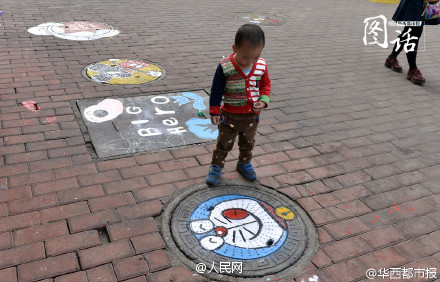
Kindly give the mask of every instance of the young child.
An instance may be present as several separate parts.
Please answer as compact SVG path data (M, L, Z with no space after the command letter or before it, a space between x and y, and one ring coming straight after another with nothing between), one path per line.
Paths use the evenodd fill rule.
M254 139L259 121L260 111L268 106L270 99L270 92L271 84L266 64L260 56L265 44L265 38L263 30L257 25L251 24L245 24L238 29L235 38L235 42L232 47L234 53L220 62L215 73L212 85L210 99L210 108L211 122L219 127L219 134L206 180L208 184L214 185L218 184L227 154L233 147L237 134L239 138L238 144L240 153L236 169L248 180L254 181L257 177L251 163L252 151L255 143ZM223 105L220 107L223 98Z

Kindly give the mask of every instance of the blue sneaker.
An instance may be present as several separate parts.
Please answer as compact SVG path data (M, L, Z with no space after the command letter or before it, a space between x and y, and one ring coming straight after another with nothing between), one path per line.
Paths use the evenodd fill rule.
M221 174L222 171L222 167L218 165L211 165L209 169L209 172L206 177L206 183L212 185L217 185L219 181Z
M238 164L237 162L237 170L243 175L245 179L252 181L256 180L257 176L255 172L251 163L249 162L250 163L242 164Z

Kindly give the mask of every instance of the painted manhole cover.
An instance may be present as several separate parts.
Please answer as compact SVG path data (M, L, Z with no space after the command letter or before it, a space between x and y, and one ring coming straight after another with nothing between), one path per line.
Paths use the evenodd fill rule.
M216 187L198 186L188 190L183 194L174 199L167 207L164 213L162 225L165 238L171 249L191 269L212 278L219 279L218 275L229 276L248 278L274 274L287 277L292 275L299 274L303 267L312 259L317 247L317 237L315 227L301 207L285 196L273 190L262 187L251 186L228 182Z
M204 90L190 91L155 95L142 96L118 98L118 97L84 100L76 101L98 157L102 158L148 151L216 140L218 133L218 126L211 124L208 111L209 97Z
M165 76L165 72L164 68L157 64L151 62L123 59L110 59L110 60L98 62L87 66L83 71L86 78L89 78L93 81L99 83L117 85L136 85L154 82L161 79Z
M276 26L280 25L285 22L280 17L276 17L271 15L255 14L239 14L237 18L244 22L256 24L262 26Z
M72 21L68 22L52 22L44 23L34 27L29 28L28 32L35 35L53 35L53 36L65 39L70 40L82 41L93 40L106 37L111 37L119 34L119 31L115 29L111 26L107 24L98 22L78 21Z

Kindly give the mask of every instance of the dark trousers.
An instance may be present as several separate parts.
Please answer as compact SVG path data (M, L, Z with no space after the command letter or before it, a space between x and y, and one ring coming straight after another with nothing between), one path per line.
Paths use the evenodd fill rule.
M406 54L409 65L410 70L418 69L417 68L416 62L417 54L417 50L419 42L419 40L422 34L423 30L423 26L405 26L405 27L402 32L398 37L400 46L397 49L398 43L397 41L392 52L389 56L391 58L396 58L403 49L405 44L415 43L415 46L414 51L409 52ZM409 41L402 41L407 39L407 35L403 35L410 29L412 30L409 33L410 37L417 37L417 39L413 39L408 42Z
M225 159L229 151L232 150L236 137L238 134L239 157L238 164L244 164L250 162L252 158L252 151L256 140L254 139L259 121L259 115L254 113L250 114L234 113L227 112L222 110L220 115L219 132L216 148L213 152L211 165L218 165L224 168Z

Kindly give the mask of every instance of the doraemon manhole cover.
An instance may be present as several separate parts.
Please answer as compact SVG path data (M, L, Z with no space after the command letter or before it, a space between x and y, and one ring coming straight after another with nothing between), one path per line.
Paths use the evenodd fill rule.
M94 63L84 68L83 75L87 78L97 83L117 85L137 85L154 82L165 77L165 69L161 66L152 62L135 60L123 59L108 59L110 60Z
M215 279L226 280L233 277L254 278L272 274L287 277L298 274L307 263L312 259L317 247L317 239L315 227L306 214L295 202L274 190L262 187L225 184L215 187L197 187L190 189L171 202L164 213L163 224L164 236L170 247L187 266L201 274Z

